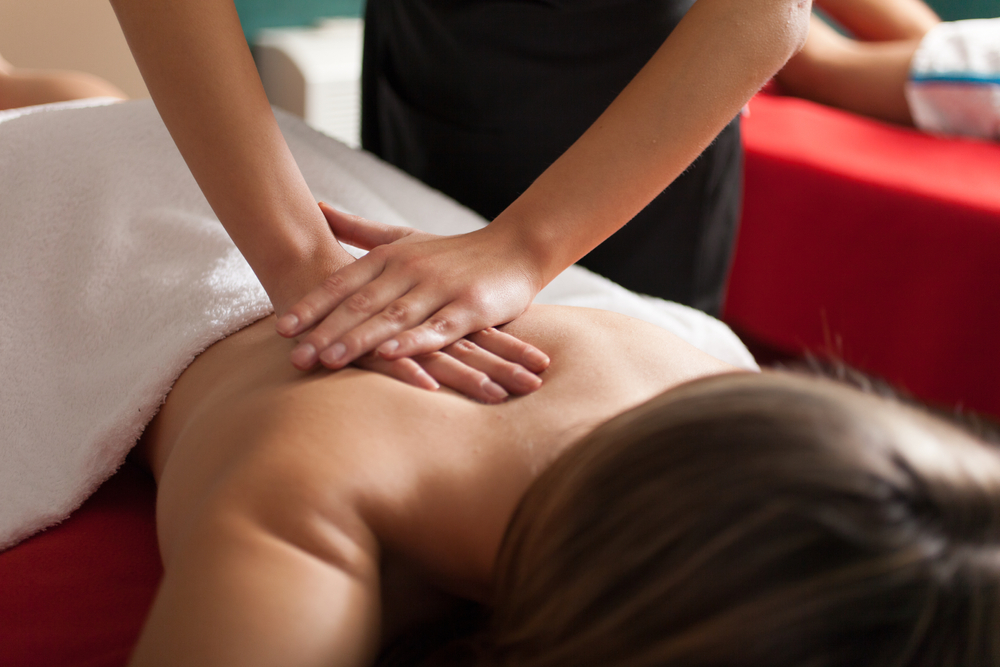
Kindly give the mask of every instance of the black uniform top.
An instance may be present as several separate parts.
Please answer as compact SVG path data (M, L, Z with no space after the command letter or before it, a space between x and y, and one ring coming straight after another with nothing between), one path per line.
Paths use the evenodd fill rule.
M510 204L590 126L656 51L692 4L692 0L367 0L362 105L362 142L364 147L491 219ZM735 120L694 164L636 218L580 262L627 287L716 312L721 304L739 208L742 163L738 124Z

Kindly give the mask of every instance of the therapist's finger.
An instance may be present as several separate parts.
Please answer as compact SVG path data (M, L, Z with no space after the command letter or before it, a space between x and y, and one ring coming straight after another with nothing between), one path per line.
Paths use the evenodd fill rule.
M473 321L474 315L467 309L452 302L428 317L418 326L408 329L379 345L377 350L383 357L391 359L405 357L411 357L439 350L472 332L482 329L491 323Z
M354 361L354 366L389 376L421 389L435 390L442 386L447 387L475 400L490 404L502 402L508 397L508 392L522 394L527 392L516 382L510 383L512 387L504 388L505 376L510 374L504 369L493 375L478 369L450 354L436 352L410 359L386 360L374 353L365 354ZM464 359L494 356L469 341L461 341L463 348L472 348ZM528 372L521 368L522 373Z
M366 289L344 301L343 309L353 311L341 317L340 308L315 330L306 340L315 336L318 341L315 345L325 345L318 358L327 367L333 369L342 367L355 358L372 350L383 341L422 322L437 309L437 299L432 293L411 291L389 303L380 310L376 310L380 299L373 297L355 303L359 295L365 294ZM345 332L344 328L354 325Z
M320 202L319 206L336 238L340 241L365 250L370 250L377 246L392 243L411 234L415 231L411 228L388 225L358 216L338 211L324 202Z
M509 393L499 383L495 382L485 373L470 366L443 352L433 352L428 354L418 356L413 359L418 363L439 383L475 400L489 404L501 403L509 397Z
M293 337L299 335L318 324L339 306L347 297L357 293L358 289L372 281L380 275L384 269L384 262L379 254L370 254L331 274L295 304L277 320L276 327L279 334L286 337Z
M408 276L397 276L396 280L381 279L371 282L349 296L312 330L304 336L291 355L293 364L301 368L318 360L331 369L341 368L395 334L419 323L435 309L433 302L426 304L416 295L410 292L413 282Z
M383 374L419 388L430 390L436 390L441 387L436 380L414 360L409 358L394 360L386 360L371 352L355 360L354 365L360 368Z
M492 327L467 335L467 338L485 350L494 354L506 360L520 364L526 369L534 373L540 373L548 367L550 362L549 357L536 347L498 329Z
M480 371L511 394L518 395L523 395L533 392L542 386L542 379L519 364L502 358L484 349L467 338L463 338L446 347L442 351L469 367Z

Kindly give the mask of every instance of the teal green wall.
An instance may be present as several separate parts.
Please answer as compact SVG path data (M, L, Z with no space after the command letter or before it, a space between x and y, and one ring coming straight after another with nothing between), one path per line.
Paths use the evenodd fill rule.
M317 17L336 16L361 16L364 0L235 0L247 38L252 39L253 34L261 28L306 25L312 23ZM983 18L1000 16L1000 0L926 0L945 20L955 20L967 18Z
M955 20L971 18L989 18L1000 17L1000 0L924 0L945 20Z
M247 40L252 40L254 34L262 28L309 25L318 17L344 16L361 17L364 0L235 0L235 4L241 20Z

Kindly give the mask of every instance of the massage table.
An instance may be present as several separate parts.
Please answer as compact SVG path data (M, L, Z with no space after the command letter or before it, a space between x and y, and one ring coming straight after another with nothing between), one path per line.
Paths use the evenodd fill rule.
M929 137L795 99L762 95L753 100L744 127L747 157L745 208L725 317L742 332L790 354L831 352L850 362L893 379L925 398L1000 414L996 335L1000 284L993 267L1000 248L1000 145ZM124 665L162 575L155 538L153 481L139 466L128 462L67 520L0 554L0 665L107 667Z
M150 606L162 572L155 532L155 486L149 474L134 464L128 462L67 520L0 554L0 665L7 667L118 667L125 664Z
M919 398L949 409L967 409L1000 418L1000 143L936 137L779 94L774 88L752 99L743 127L747 161L744 208L724 317L739 333L793 358L804 353L837 358L890 381Z
M88 102L0 113L0 274L5 280L0 305L0 425L0 665L70 665L94 667L124 664L135 642L162 574L155 537L154 484L147 473L124 458L187 364L205 347L272 311L265 293L206 203L149 100L94 107ZM279 124L315 198L388 224L409 224L439 234L465 233L486 223L478 216L392 167L318 133L290 115L277 112ZM725 324L695 310L633 293L581 268L572 266L543 290L535 301L613 310L661 326L714 356L751 371L758 368L748 350Z

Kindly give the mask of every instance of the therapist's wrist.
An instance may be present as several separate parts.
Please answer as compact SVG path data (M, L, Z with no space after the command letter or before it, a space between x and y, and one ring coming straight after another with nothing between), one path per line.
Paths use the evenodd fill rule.
M538 291L542 288L579 258L574 251L574 240L565 225L558 224L544 211L535 211L518 200L499 215L486 229L500 239L496 246L510 248L515 261L532 276Z
M492 257L502 258L502 263L510 269L520 272L537 294L561 269L551 269L552 253L539 241L537 236L531 233L524 222L504 212L485 228L474 233L484 236Z
M289 238L279 247L274 247L260 269L254 268L277 313L283 313L311 290L319 285L336 271L354 261L331 234L318 238L302 235L298 238Z

